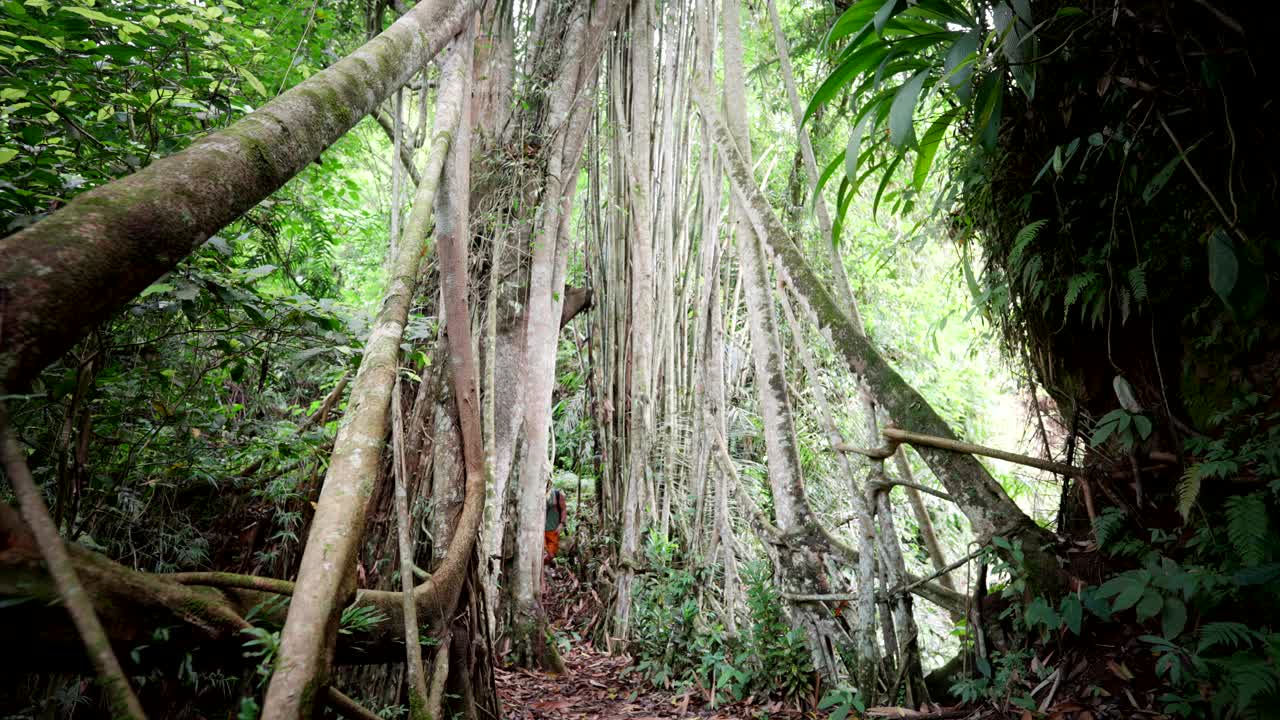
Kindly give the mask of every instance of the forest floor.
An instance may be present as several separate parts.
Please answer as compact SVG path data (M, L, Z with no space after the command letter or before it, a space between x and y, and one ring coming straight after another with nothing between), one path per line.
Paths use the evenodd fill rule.
M611 655L595 647L577 631L597 621L601 602L591 589L580 583L567 567L561 566L549 575L544 603L557 638L570 641L560 647L566 671L562 674L512 668L496 668L496 680L505 718L509 720L589 720L618 718L628 720L682 720L688 718L715 720L743 720L767 717L778 720L792 720L807 717L804 713L775 702L760 702L749 699L730 703L721 701L712 706L708 692L692 689L676 692L656 688L638 673L626 672L633 660L625 655Z

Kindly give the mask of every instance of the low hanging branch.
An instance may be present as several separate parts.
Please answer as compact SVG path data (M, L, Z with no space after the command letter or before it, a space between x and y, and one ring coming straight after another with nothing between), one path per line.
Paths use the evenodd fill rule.
M63 603L83 641L87 652L106 690L114 717L132 720L145 720L145 715L125 676L89 597L78 579L69 554L48 511L40 491L35 484L15 435L10 429L7 408L0 400L0 453L3 457L3 464L35 543L44 559Z
M882 434L887 443L883 448L863 449L844 444L837 445L835 449L842 452L855 453L876 459L890 458L901 444L932 447L953 452L989 457L1039 469L1071 477L1079 477L1084 473L1081 469L1073 466L957 440L918 433L890 426L883 429ZM950 500L951 498L936 491L922 486L911 484L915 488ZM898 481L892 484L906 484Z

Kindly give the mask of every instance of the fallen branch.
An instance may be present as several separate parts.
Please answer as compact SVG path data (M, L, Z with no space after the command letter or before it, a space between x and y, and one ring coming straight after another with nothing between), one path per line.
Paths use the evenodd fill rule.
M985 456L1068 476L1077 477L1083 475L1083 470L1069 465L961 441L917 433L894 427L887 427L882 431L887 442L895 446L903 443L915 446L926 446L954 452Z
M223 572L184 572L161 575L159 577L184 585L252 590L281 595L291 596L294 591L294 583L280 579Z
M325 703L332 709L340 715L351 720L383 720L380 716L365 708L351 698L332 686L327 686L325 696Z
M337 384L322 402L320 407L301 424L297 427L296 434L300 434L313 425L327 421L328 414L341 396L349 381L349 372L344 372Z
M950 495L944 492L916 483L903 480L896 480L890 479L886 476L884 480L877 481L870 486L876 488L890 489L894 486L900 486L917 490L934 496L949 502L955 502L954 498Z
M67 549L49 513L39 489L35 484L15 435L9 425L7 407L0 401L0 453L3 457L3 464L34 542L43 558L57 590L82 640L106 691L114 717L136 720L145 720L145 715L125 676L91 601L80 582Z

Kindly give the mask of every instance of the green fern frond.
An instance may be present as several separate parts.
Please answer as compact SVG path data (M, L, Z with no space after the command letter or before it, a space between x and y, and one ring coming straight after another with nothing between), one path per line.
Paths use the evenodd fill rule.
M1114 507L1108 507L1094 519L1094 530L1096 541L1099 547L1104 547L1114 538L1124 523L1124 512Z
M1262 562L1266 553L1267 519L1267 509L1261 495L1257 493L1229 498L1225 504L1228 538L1246 566L1254 566Z
M1177 493L1178 499L1177 508L1185 523L1189 518L1189 513L1196 502L1201 488L1201 479L1198 465L1189 468L1184 472L1177 486Z
M1072 277L1069 281L1064 301L1064 314L1069 311L1072 306L1079 297L1083 291L1093 285L1098 276L1096 272L1086 272Z
M1250 706L1254 699L1260 695L1274 694L1280 687L1280 681L1274 668L1265 660L1251 656L1233 656L1224 666L1226 676L1235 692L1235 708L1242 710Z
M1229 622L1209 622L1202 627L1200 633L1200 640L1197 652L1202 653L1215 647L1224 646L1234 648L1251 647L1256 633L1241 623Z
M1133 294L1134 300L1140 303L1148 297L1147 285L1143 268L1139 265L1129 270L1128 275L1129 284Z
M1019 264L1022 254L1027 246L1035 240L1041 230L1047 222L1045 218L1030 223L1022 228L1016 235L1009 257L1010 265L1015 267Z

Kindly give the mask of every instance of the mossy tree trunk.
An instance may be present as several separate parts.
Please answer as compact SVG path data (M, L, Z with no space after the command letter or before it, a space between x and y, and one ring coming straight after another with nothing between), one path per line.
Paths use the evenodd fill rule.
M264 700L264 720L309 717L319 692L327 685L329 666L336 638L339 613L354 585L355 557L364 529L367 506L378 474L387 435L390 398L398 368L400 346L418 276L440 176L452 135L460 128L471 64L470 43L457 41L445 66L438 101L436 139L404 233L390 264L387 290L364 350L361 366L352 384L351 397L335 443L297 575L297 588L281 638L277 665Z
M82 336L170 270L213 235L284 184L406 82L455 35L472 13L472 2L424 0L385 31L347 57L302 82L224 130L205 136L183 151L157 161L135 173L88 192L31 227L0 240L0 285L9 297L0 306L0 324L6 334L0 348L0 385L13 391L24 387L43 367L60 356Z

